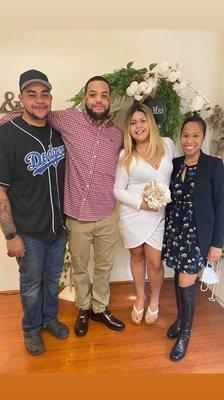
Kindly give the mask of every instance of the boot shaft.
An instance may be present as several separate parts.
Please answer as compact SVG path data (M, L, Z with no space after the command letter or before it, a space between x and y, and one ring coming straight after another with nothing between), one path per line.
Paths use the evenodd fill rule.
M181 332L182 333L179 333L185 337L189 337L193 321L195 306L195 284L192 285L187 287L179 287L180 291L181 305L181 313L182 317Z
M181 308L181 327L180 332L170 354L170 359L173 361L179 361L184 358L186 353L190 337L190 333L192 325L194 313L195 305L195 285L192 285L188 287L179 287L180 292Z
M175 271L174 280L175 293L176 299L177 311L178 309L177 319L181 319L181 298L180 289L178 281L179 277L179 273Z

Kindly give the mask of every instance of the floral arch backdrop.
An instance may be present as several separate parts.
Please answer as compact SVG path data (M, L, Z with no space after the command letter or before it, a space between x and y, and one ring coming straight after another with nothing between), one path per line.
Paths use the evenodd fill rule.
M133 66L134 62L129 62L126 68L122 68L110 73L102 75L110 82L112 90L112 99L113 101L111 109L112 118L116 119L120 115L120 121L124 121L124 117L127 110L135 101L143 102L149 98L159 98L164 100L166 107L166 120L160 125L158 125L159 131L162 136L169 136L175 143L179 132L181 124L184 118L189 115L195 113L201 114L206 120L208 128L208 138L209 144L207 149L215 155L224 158L224 110L218 105L212 107L205 95L198 90L190 83L182 79L183 66L180 62L173 66L164 61L163 62L150 64L147 68L135 69ZM67 244L64 267L61 282L62 286L68 279L71 287L73 282L72 275L72 267L70 252ZM71 99L74 107L82 108L82 101L84 93L84 87Z
M224 157L224 110L217 105L213 108L206 96L182 78L183 72L183 65L179 62L175 65L170 65L166 60L158 63L152 63L147 67L137 69L133 67L134 62L130 61L125 68L121 68L111 73L102 75L109 81L112 88L112 97L113 103L111 108L112 118L116 118L119 112L126 110L135 101L143 102L148 98L159 98L164 100L166 107L166 118L165 122L158 126L161 136L168 136L176 142L182 121L188 114L199 113L204 117L210 130L210 149L216 155ZM74 107L80 107L84 93L84 87L71 99Z

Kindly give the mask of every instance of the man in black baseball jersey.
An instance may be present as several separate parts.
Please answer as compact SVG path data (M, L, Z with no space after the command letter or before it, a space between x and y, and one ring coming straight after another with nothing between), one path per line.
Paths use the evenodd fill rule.
M43 353L45 349L40 330L44 328L58 338L64 338L68 336L68 328L57 319L58 305L58 286L64 258L64 253L67 236L64 224L63 203L64 167L65 149L59 133L55 131L45 122L51 107L52 97L50 92L51 86L46 75L39 71L30 70L23 73L20 77L20 100L24 107L23 115L0 127L0 226L5 236L8 255L17 258L20 275L20 288L21 300L24 312L22 324L26 349L32 355L37 355Z

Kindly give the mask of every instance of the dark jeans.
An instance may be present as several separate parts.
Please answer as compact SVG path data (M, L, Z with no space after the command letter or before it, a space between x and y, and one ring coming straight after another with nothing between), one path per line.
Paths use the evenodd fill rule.
M25 243L26 253L24 257L18 260L20 276L20 290L21 300L24 312L24 317L22 323L23 330L26 332L35 331L39 330L50 321L57 317L58 309L58 289L64 258L65 247L67 239L67 231L62 231L53 242L47 243L21 234L21 236Z

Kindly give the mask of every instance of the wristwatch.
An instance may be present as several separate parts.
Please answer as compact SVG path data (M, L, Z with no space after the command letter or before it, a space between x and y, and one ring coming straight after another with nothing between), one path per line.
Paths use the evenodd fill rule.
M10 240L15 238L18 234L17 232L10 232L5 235L6 240Z

